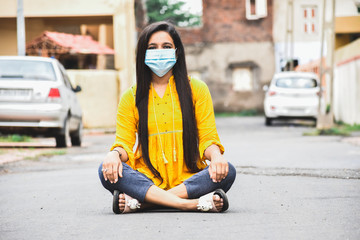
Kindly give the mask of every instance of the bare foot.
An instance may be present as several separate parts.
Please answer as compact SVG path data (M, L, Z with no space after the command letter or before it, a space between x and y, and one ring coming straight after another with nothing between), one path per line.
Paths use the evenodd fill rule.
M223 201L222 197L221 199L219 195L215 194L213 195L213 199L216 209L219 211L221 211L223 207Z
M120 212L123 212L125 208L125 196L122 192L120 195L119 193L119 206Z

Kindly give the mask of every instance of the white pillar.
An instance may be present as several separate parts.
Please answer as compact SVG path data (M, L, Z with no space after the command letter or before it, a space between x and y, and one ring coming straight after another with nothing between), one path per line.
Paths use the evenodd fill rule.
M119 70L120 85L119 89L121 93L130 86L131 86L135 79L135 25L134 4L134 0L121 0L119 4L115 11L113 18L114 37L115 63L115 69Z
M25 41L26 43L25 36L25 23L23 9L23 0L17 0L17 45L18 55L20 56L24 56L26 55L25 48Z

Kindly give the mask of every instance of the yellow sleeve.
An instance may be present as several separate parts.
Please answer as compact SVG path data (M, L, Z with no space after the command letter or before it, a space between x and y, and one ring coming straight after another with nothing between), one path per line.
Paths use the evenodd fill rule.
M193 93L195 112L195 116L197 123L199 138L199 147L200 159L205 160L204 152L209 146L213 144L217 145L220 149L221 153L224 153L224 148L220 141L217 131L216 126L213 105L210 92L206 84L202 81L194 79L191 79L192 84L193 88Z
M132 89L128 89L122 96L119 103L117 112L116 127L116 137L115 141L110 150L112 150L116 147L121 147L128 153L129 160L133 160L134 158L133 148L136 140L137 122L136 114L135 97L133 93Z

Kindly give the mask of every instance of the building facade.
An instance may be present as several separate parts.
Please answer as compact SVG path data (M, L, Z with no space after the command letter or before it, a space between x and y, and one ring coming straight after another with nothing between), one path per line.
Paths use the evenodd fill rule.
M262 87L270 81L275 70L273 41L272 34L273 19L272 0L260 0L256 1L244 0L203 0L203 26L194 28L183 28L179 29L186 50L187 64L188 70L190 74L201 79L207 83L212 94L215 111L220 112L237 112L245 110L253 110L262 111L264 94Z

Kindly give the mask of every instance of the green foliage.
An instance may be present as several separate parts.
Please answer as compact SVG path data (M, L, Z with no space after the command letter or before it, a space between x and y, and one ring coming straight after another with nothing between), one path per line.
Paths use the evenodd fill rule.
M326 109L326 114L329 114L331 109L331 105L329 104L327 104Z
M183 9L184 2L179 0L177 1L171 0L173 1L167 0L146 0L146 4L147 14L149 18L149 23L152 23L160 21L168 21L178 26L183 27L197 26L201 25L201 16L196 14L191 13Z
M302 134L305 136L349 136L350 134L349 132L345 130L340 128L334 127L335 128L325 129L317 129L311 132L306 132Z
M40 160L40 158L45 157L51 157L57 155L64 155L68 152L64 149L60 150L56 150L46 151L38 154L34 156L28 156L23 159L27 160L31 160L36 161Z
M217 117L229 117L238 116L242 117L247 116L254 116L258 115L258 111L255 109L250 109L246 110L243 110L239 112L216 112L215 115Z
M335 126L333 128L327 129L317 129L311 132L306 132L302 135L309 136L329 135L340 136L350 136L352 131L353 132L356 131L360 131L360 125L358 124L351 125L343 123L344 122L337 122Z
M31 137L24 135L12 134L14 135L0 136L0 142L29 142L31 141Z
M360 124L355 124L353 125L347 124L341 121L339 121L335 123L337 124L337 125L342 128L346 130L351 132L356 131L360 131Z

